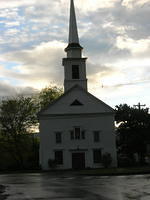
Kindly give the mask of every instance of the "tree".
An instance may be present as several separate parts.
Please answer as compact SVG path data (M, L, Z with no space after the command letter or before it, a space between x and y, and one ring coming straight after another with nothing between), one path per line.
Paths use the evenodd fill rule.
M41 90L38 96L36 97L38 97L39 105L40 105L39 108L41 109L45 107L46 106L51 103L58 98L63 94L63 92L62 88L60 88L55 86L53 87L49 86Z
M38 160L38 153L39 143L38 138L34 138L34 135L31 133L34 133L38 127L38 123L37 114L42 108L46 106L57 98L63 93L61 88L55 87L50 86L45 88L35 96L29 97L20 96L11 98L1 101L0 106L0 157L2 158L0 161L0 167L3 166L2 168L6 168L6 166L10 168L20 168L37 166Z
M147 141L150 141L150 136L149 132L150 124L150 116L147 108L145 109L136 109L135 107L131 107L126 104L122 104L118 106L116 106L116 114L115 119L118 125L117 131L118 141L118 153L120 154L127 155L127 157L132 159L133 161L134 155L134 154L138 154L139 160L140 158L140 163L143 164L144 160L144 156L146 152L146 145Z
M1 142L6 145L5 146L5 151L9 152L16 162L19 168L24 166L24 159L25 151L29 151L28 150L29 145L27 145L29 141L28 133L32 133L32 129L37 123L37 118L36 114L38 109L33 100L31 97L27 97L19 96L20 97L16 97L2 101L0 107L0 117L1 137L2 135Z

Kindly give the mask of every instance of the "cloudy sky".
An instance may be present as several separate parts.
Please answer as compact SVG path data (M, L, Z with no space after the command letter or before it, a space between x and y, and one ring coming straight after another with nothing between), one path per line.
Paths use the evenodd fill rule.
M139 102L150 107L150 22L150 0L74 0L76 9L77 20L79 32L80 42L84 49L84 56L88 57L87 64L88 87L90 92L113 107L121 103L126 103L133 105ZM50 84L53 85L63 86L63 75L62 58L66 56L64 50L67 45L68 36L69 0L0 0L0 96L6 96L13 95L19 92L29 94Z

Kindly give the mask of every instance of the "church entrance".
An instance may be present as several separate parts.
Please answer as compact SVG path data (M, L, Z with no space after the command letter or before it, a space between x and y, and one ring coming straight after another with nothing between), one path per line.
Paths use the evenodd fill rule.
M85 167L85 153L72 153L72 168L75 169L84 169Z

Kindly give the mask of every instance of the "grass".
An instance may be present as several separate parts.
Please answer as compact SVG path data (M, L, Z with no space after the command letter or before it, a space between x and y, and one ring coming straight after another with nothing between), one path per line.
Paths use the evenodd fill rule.
M93 169L75 170L56 170L52 171L34 170L16 170L0 171L0 174L9 174L16 173L14 174L21 173L46 173L44 172L55 175L56 174L61 174L59 175L66 174L71 174L69 173L76 175L96 176L111 176L124 175L128 175L145 174L150 174L150 166L145 166L147 167L139 167L121 168L105 168Z
M144 174L150 174L150 167L133 167L135 168L131 167L133 168L107 168L95 169L83 170L78 173L81 175L92 175L99 176L97 175L102 176L106 175L110 176L115 175L115 176L118 175L129 175Z

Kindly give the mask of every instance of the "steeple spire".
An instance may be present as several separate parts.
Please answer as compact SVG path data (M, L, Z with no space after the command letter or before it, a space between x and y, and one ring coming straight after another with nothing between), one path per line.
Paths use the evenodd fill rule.
M70 13L69 28L69 38L68 45L65 49L66 53L67 52L70 50L77 49L81 51L83 49L80 45L79 43L78 30L77 28L76 17L74 4L74 0L71 0L70 3Z
M69 44L74 43L79 43L78 33L76 19L74 4L74 2L75 1L71 0L70 11L70 16L69 31Z

